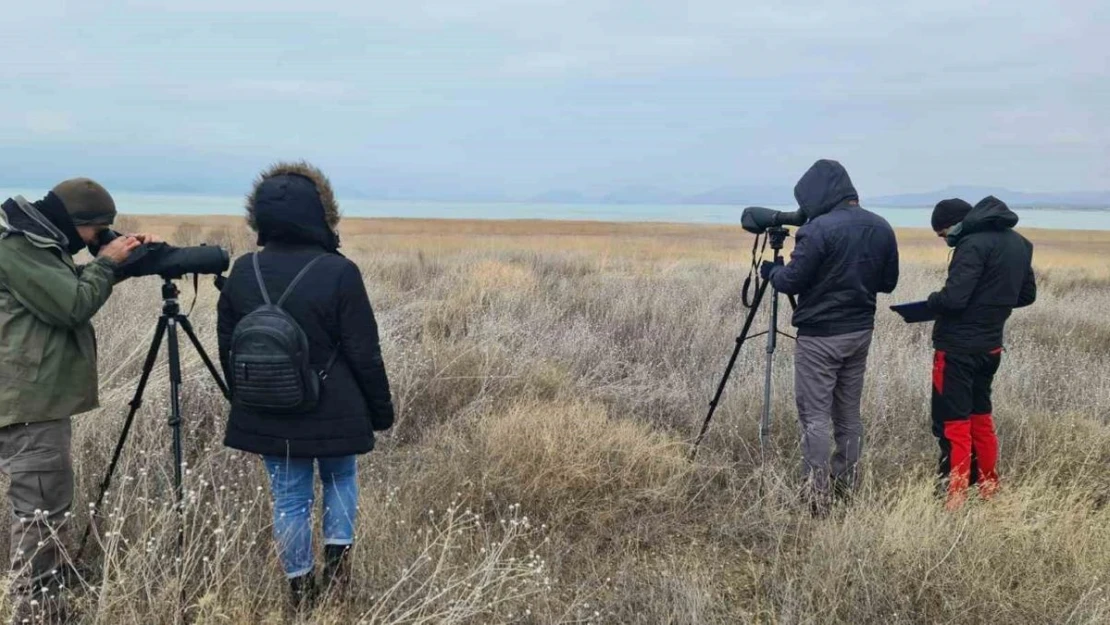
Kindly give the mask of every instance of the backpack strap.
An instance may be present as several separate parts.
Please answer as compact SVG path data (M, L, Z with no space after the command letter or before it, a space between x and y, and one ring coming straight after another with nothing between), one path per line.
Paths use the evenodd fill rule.
M305 265L290 283L280 298L276 305L280 309L284 302L293 291L299 282L318 261L326 255L322 254L315 257Z
M330 371L339 357L341 348L341 344L337 344L324 369L319 372L320 381L323 381L327 379L330 373Z
M253 266L260 290L266 305L272 305L272 303L267 289L263 279L259 264L259 258L258 260L259 252L252 253Z

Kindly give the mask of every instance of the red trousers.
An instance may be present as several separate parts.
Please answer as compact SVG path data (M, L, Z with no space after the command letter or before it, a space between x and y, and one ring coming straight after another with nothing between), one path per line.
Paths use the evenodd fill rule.
M990 497L998 488L997 462L998 458L998 443L992 418L991 385L1001 363L1002 348L987 352L968 354L937 351L934 357L932 407L933 430L940 448L938 475L945 486L950 503L958 504L964 499L969 485L978 484L981 496Z

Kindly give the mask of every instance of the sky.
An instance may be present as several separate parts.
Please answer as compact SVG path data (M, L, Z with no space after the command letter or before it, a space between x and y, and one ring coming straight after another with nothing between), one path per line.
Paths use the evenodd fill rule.
M1110 189L1110 4L1102 0L933 0L926 2L855 1L633 0L104 0L97 2L7 2L2 14L5 34L0 52L0 186L43 185L74 174L96 177L117 188L246 191L255 172L276 159L305 158L325 168L339 188L374 194L426 190L433 195L520 197L560 188L598 195L623 186L652 185L688 194L730 185L790 186L816 158L834 158L844 163L865 195L920 191L957 184L1002 186L1029 192Z

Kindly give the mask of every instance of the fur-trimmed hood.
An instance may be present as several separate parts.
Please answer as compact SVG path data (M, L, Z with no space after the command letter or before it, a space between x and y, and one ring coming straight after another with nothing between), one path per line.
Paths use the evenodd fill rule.
M247 221L250 227L259 234L259 245L265 245L268 240L281 240L289 242L314 242L333 250L339 246L336 228L340 219L340 211L330 182L321 170L301 160L300 162L279 162L258 175L246 200Z

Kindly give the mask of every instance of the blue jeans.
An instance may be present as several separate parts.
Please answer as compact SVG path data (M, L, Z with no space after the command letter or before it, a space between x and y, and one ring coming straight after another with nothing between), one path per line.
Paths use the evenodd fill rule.
M358 498L357 455L341 457L295 458L268 456L262 457L270 478L273 498L274 534L283 568L288 578L300 577L312 571L314 564L312 541L312 514L314 506L314 484L315 464L319 464L324 503L323 528L325 545L352 545Z

